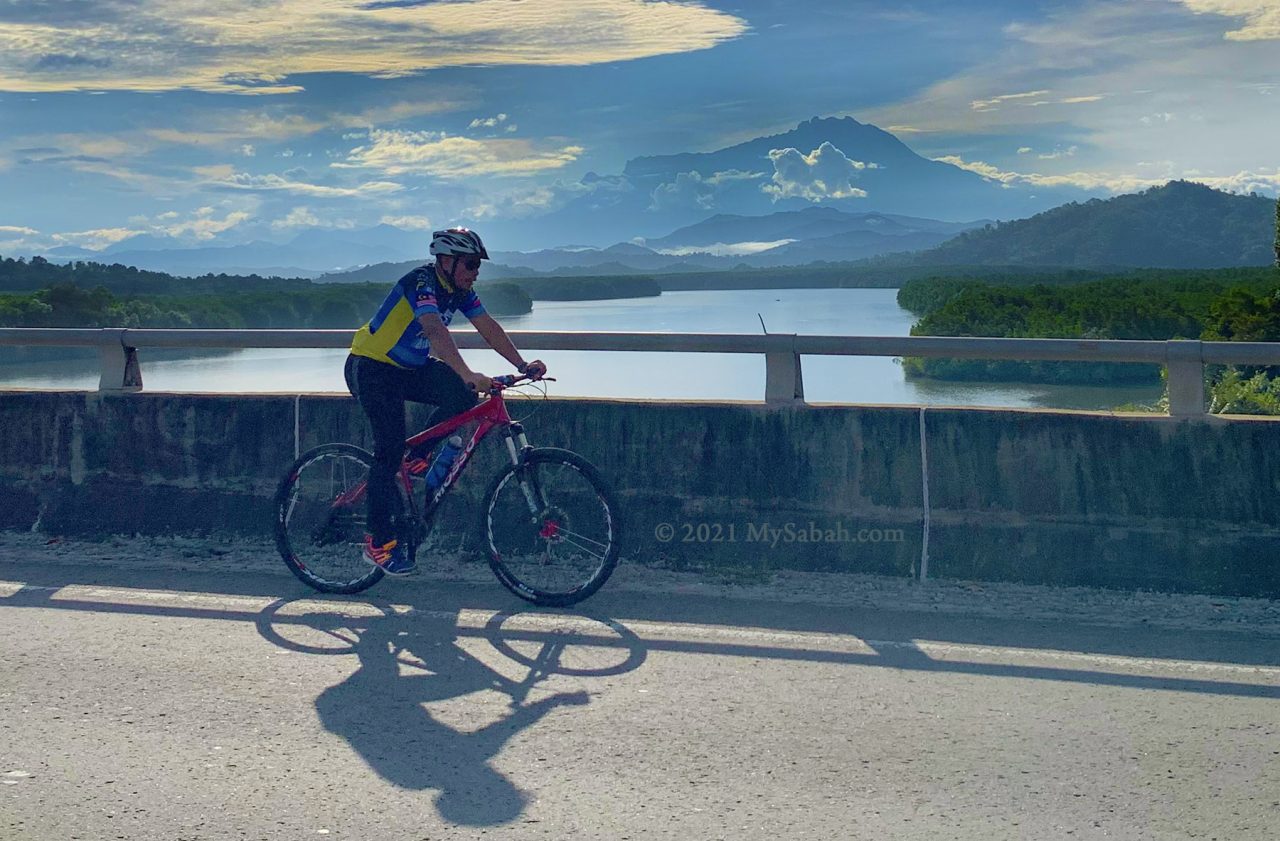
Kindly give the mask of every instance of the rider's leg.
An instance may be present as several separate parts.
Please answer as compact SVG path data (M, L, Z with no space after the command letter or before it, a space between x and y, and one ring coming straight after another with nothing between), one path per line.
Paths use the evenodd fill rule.
M358 400L371 425L374 442L373 463L371 467L368 486L368 526L375 545L382 546L395 538L392 520L400 511L400 497L396 487L396 476L403 456L406 433L404 410L404 394L411 372L369 358L350 356L346 370L348 388Z
M441 360L431 357L423 368L415 370L405 390L405 399L437 406L427 422L428 428L464 412L476 404L478 397L456 372Z

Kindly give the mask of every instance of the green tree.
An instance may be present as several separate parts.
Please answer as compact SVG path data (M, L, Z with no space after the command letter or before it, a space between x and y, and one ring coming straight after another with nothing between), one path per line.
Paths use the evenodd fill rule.
M1275 255L1275 266L1280 269L1280 197L1278 195L1276 205L1276 212L1275 237L1273 242L1273 246Z

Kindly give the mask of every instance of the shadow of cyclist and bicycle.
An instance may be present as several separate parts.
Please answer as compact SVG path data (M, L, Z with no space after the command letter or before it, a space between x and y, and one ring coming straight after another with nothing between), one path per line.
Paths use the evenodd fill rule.
M277 621L292 603L281 600L262 612L257 622L260 633L274 644L306 654L355 654L360 665L347 678L323 691L314 701L318 718L326 730L344 739L369 768L390 784L409 790L435 792L434 804L443 820L466 826L495 826L516 820L527 806L528 796L493 764L510 740L558 709L590 704L586 690L552 691L541 685L551 679L606 677L634 670L643 663L648 653L636 635L614 620L567 616L554 617L553 630L519 628L523 614L497 613L482 627L466 627L458 611L398 612L382 605L374 615L352 616L331 612L294 614ZM452 726L427 707L465 697L475 701L465 718L490 721L478 727ZM481 702L486 693L496 693L503 703ZM476 642L488 650L478 654ZM522 669L519 678L507 674ZM305 641L307 635L323 642Z
M1247 675L1250 669L1280 667L1273 632L1187 631L1172 633L1134 627L1120 634L1113 626L868 609L841 610L754 599L731 599L626 590L596 594L588 614L513 610L510 598L464 582L432 584L429 594L411 583L400 593L422 609L363 599L280 599L279 577L38 565L29 560L0 568L0 577L24 584L0 598L0 609L58 611L252 623L271 644L299 653L353 657L351 672L304 704L380 778L402 789L432 794L441 816L452 823L484 827L517 821L530 798L503 770L525 764L530 755L513 741L547 718L576 713L569 708L591 703L592 681L639 669L651 654L819 663L851 667L848 679L857 680L859 668L880 667L922 673L956 674L1231 697L1278 698L1276 685ZM1039 649L1141 659L1142 669L1125 668L1123 661L1025 661ZM1227 664L1223 674L1149 671L1161 659ZM931 654L915 641L967 649L958 656ZM1012 659L992 654L1009 645L1024 653ZM563 730L563 722L547 721L546 730Z

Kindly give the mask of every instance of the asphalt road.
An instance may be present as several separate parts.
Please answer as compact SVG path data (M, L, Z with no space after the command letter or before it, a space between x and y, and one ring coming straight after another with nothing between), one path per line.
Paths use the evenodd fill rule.
M391 839L502 838L841 839L1274 838L1280 835L1280 636L1274 625L1210 627L1189 618L1152 625L1141 614L1073 619L1069 610L1032 617L1011 603L1007 614L855 603L732 597L714 587L656 592L610 585L580 612L528 611L492 583L427 580L382 583L365 598L314 600L284 571L216 572L43 562L36 552L0 556L0 839Z

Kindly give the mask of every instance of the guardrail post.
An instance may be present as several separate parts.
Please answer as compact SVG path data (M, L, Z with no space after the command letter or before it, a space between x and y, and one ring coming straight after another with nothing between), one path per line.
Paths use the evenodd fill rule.
M766 352L766 383L765 402L777 404L804 402L803 382L800 355L792 349ZM795 337L791 334L792 345Z
M137 349L124 344L125 330L107 329L103 332L110 335L99 348L100 358L100 372L99 391L118 392L136 392L142 389L142 378L137 356Z
M1205 415L1204 367L1202 357L1202 343L1198 340L1172 340L1167 342L1166 358L1168 375L1169 415L1175 417L1200 417Z

